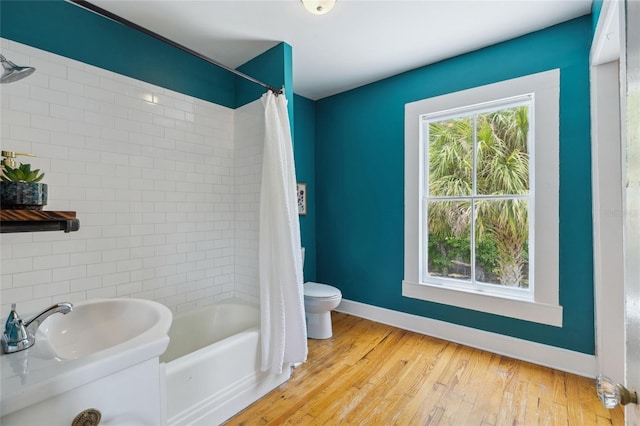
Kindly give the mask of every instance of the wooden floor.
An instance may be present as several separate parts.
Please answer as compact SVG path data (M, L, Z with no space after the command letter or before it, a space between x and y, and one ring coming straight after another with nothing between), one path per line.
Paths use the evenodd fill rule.
M620 408L610 411L603 408L596 395L593 380L403 330L344 314L332 312L334 337L326 340L309 340L309 355L306 363L295 369L290 380L228 421L227 425L281 425L286 424L311 425L624 425L623 413Z

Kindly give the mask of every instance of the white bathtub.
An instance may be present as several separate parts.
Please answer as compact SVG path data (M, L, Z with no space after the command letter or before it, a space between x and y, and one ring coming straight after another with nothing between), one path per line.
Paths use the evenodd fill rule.
M290 378L290 369L286 368L281 376L259 372L259 309L255 306L233 300L175 315L169 334L171 340L166 352L160 359L164 372L163 397L166 410L164 417L168 425L204 425L208 426L220 424Z

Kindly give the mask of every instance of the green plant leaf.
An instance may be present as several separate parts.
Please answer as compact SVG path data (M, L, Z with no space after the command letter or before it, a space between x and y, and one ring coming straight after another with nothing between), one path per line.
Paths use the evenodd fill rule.
M19 167L13 168L7 165L4 166L2 181L27 182L35 183L40 181L44 178L44 173L40 173L40 169L31 170L31 164L23 164L21 163Z

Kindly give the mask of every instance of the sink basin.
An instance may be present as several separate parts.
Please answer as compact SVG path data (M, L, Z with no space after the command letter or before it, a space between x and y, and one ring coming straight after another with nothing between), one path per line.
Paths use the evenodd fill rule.
M160 355L165 352L169 342L168 331L172 321L172 312L162 304L148 300L124 299L95 299L74 304L73 310L65 315L55 313L42 322L36 333L35 344L28 349L0 356L0 416L4 418L26 408L88 385L104 380L110 381L116 374L122 374L130 368L148 371L157 376ZM45 424L40 421L29 424Z
M119 345L133 345L138 341L142 342L153 336L166 335L169 329L172 319L172 314L168 308L159 303L140 299L96 299L75 304L73 310L66 315L55 314L46 319L41 325L36 337L36 344L45 345L45 341L57 358L65 360L76 359L115 347Z

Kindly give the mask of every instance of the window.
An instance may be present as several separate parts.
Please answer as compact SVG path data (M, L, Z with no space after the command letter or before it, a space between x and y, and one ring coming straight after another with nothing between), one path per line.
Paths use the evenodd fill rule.
M405 114L405 276L402 295L557 326L562 326L562 309L558 302L558 192L559 70L545 72L407 104Z
M530 213L533 202L529 171L530 111L534 96L528 95L472 106L460 110L421 115L420 141L425 158L422 164L424 177L422 210L420 216L423 224L421 249L422 271L421 282L432 281L446 285L502 293L525 298L530 294L529 269L533 262L529 255Z

